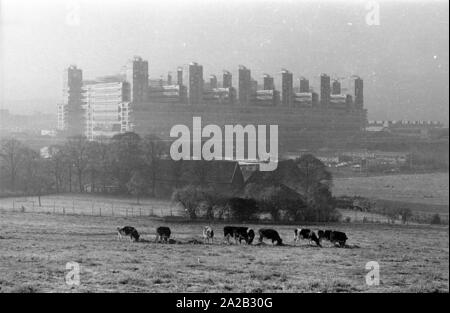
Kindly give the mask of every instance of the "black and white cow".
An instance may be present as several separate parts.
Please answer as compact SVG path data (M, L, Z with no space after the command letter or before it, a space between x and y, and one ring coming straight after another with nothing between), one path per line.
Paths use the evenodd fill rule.
M304 229L298 228L294 230L294 242L300 241L301 239L305 240L309 240L310 243L313 242L318 246L321 247L320 241L315 232L309 229Z
M170 237L171 233L171 231L169 227L161 226L159 227L158 227L156 231L156 235L155 242L160 241L167 243Z
M210 226L206 226L202 228L204 229L203 230L202 235L203 235L204 243L209 243L210 240L212 244L213 242L214 232L212 228Z
M273 229L261 229L258 231L259 235L259 242L262 243L264 238L272 241L272 243L273 245L275 241L277 245L283 245L282 240L277 231Z
M125 226L121 227L117 227L117 239L120 240L121 240L123 236L129 236L131 242L132 241L138 241L140 236L138 232L134 227L130 226Z
M346 234L343 232L330 230L326 230L324 231L319 231L319 238L320 240L325 239L335 244L339 244L340 247L344 247L348 238Z
M243 239L247 244L251 244L253 242L255 235L255 233L253 229L246 227L229 226L225 226L224 229L224 237L229 244L229 242L230 238L234 238L236 243L240 243Z

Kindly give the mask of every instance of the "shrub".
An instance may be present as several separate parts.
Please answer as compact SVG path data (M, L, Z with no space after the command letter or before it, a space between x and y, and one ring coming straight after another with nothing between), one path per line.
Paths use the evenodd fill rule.
M441 224L441 219L439 214L434 214L431 218L430 223L434 225L438 225Z

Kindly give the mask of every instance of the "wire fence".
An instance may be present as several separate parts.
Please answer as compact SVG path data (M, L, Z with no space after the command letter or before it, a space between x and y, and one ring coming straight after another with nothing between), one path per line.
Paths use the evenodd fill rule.
M1 199L0 204L0 210L6 211L44 213L81 215L102 216L118 216L127 217L146 216L151 217L180 216L184 213L180 207L169 202L162 202L155 201L156 203L147 202L134 204L124 203L124 201L104 200L85 200L64 198L58 199L41 199L41 203L35 198L15 198L11 199Z

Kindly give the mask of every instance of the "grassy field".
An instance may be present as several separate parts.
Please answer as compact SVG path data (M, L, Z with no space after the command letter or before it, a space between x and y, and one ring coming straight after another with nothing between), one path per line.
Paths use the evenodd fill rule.
M181 208L169 200L149 198L145 199L140 199L138 204L135 198L83 193L85 194L64 194L46 195L41 197L41 206L39 206L37 197L14 197L0 198L0 209L12 210L20 210L23 206L26 212L43 212L65 214L101 215L118 216L162 216L179 215L183 213Z
M448 215L449 209L449 173L430 173L428 174L412 174L362 177L340 178L334 179L333 194L337 196L345 195L350 196L361 196L380 201L381 202L385 201L384 205L397 204L408 207L415 211L439 213Z
M420 292L449 291L449 232L447 227L385 225L379 224L351 224L328 226L345 232L349 235L348 248L338 248L327 245L322 248L310 246L305 242L295 247L292 242L292 226L274 226L280 233L287 245L280 247L268 245L227 245L222 242L222 224L215 224L217 239L213 245L193 244L186 243L191 239L200 237L202 225L165 223L148 217L91 216L9 212L0 211L0 292L216 292ZM115 235L115 226L128 224L135 226L143 235L143 242L131 243L127 240L117 241ZM171 226L174 238L183 244L161 244L153 243L155 227L159 225ZM380 265L381 285L368 287L365 282L365 263L376 260ZM66 263L74 261L81 264L80 286L69 286L65 285ZM320 226L309 226L316 230Z

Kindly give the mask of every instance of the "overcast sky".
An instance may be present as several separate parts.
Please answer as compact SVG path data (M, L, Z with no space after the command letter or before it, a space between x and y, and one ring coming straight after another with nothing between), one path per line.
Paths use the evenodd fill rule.
M203 64L205 79L211 74L220 74L223 69L231 70L237 78L237 66L243 64L250 68L255 79L261 80L263 72L278 77L282 67L292 71L295 77L305 76L310 78L314 87L318 89L317 79L320 73L328 73L333 77L349 77L355 73L365 80L365 99L370 119L411 119L440 120L448 123L449 93L449 46L448 1L378 1L380 12L380 25L368 25L365 18L370 10L366 6L369 1L259 1L255 0L243 1L218 0L188 1L89 0L85 1L37 0L0 0L1 7L0 34L0 98L3 107L19 113L36 111L55 112L56 104L61 98L62 72L68 65L75 64L82 68L84 77L88 78L117 73L131 56L139 55L148 60L150 77L157 78L180 65L195 61Z

